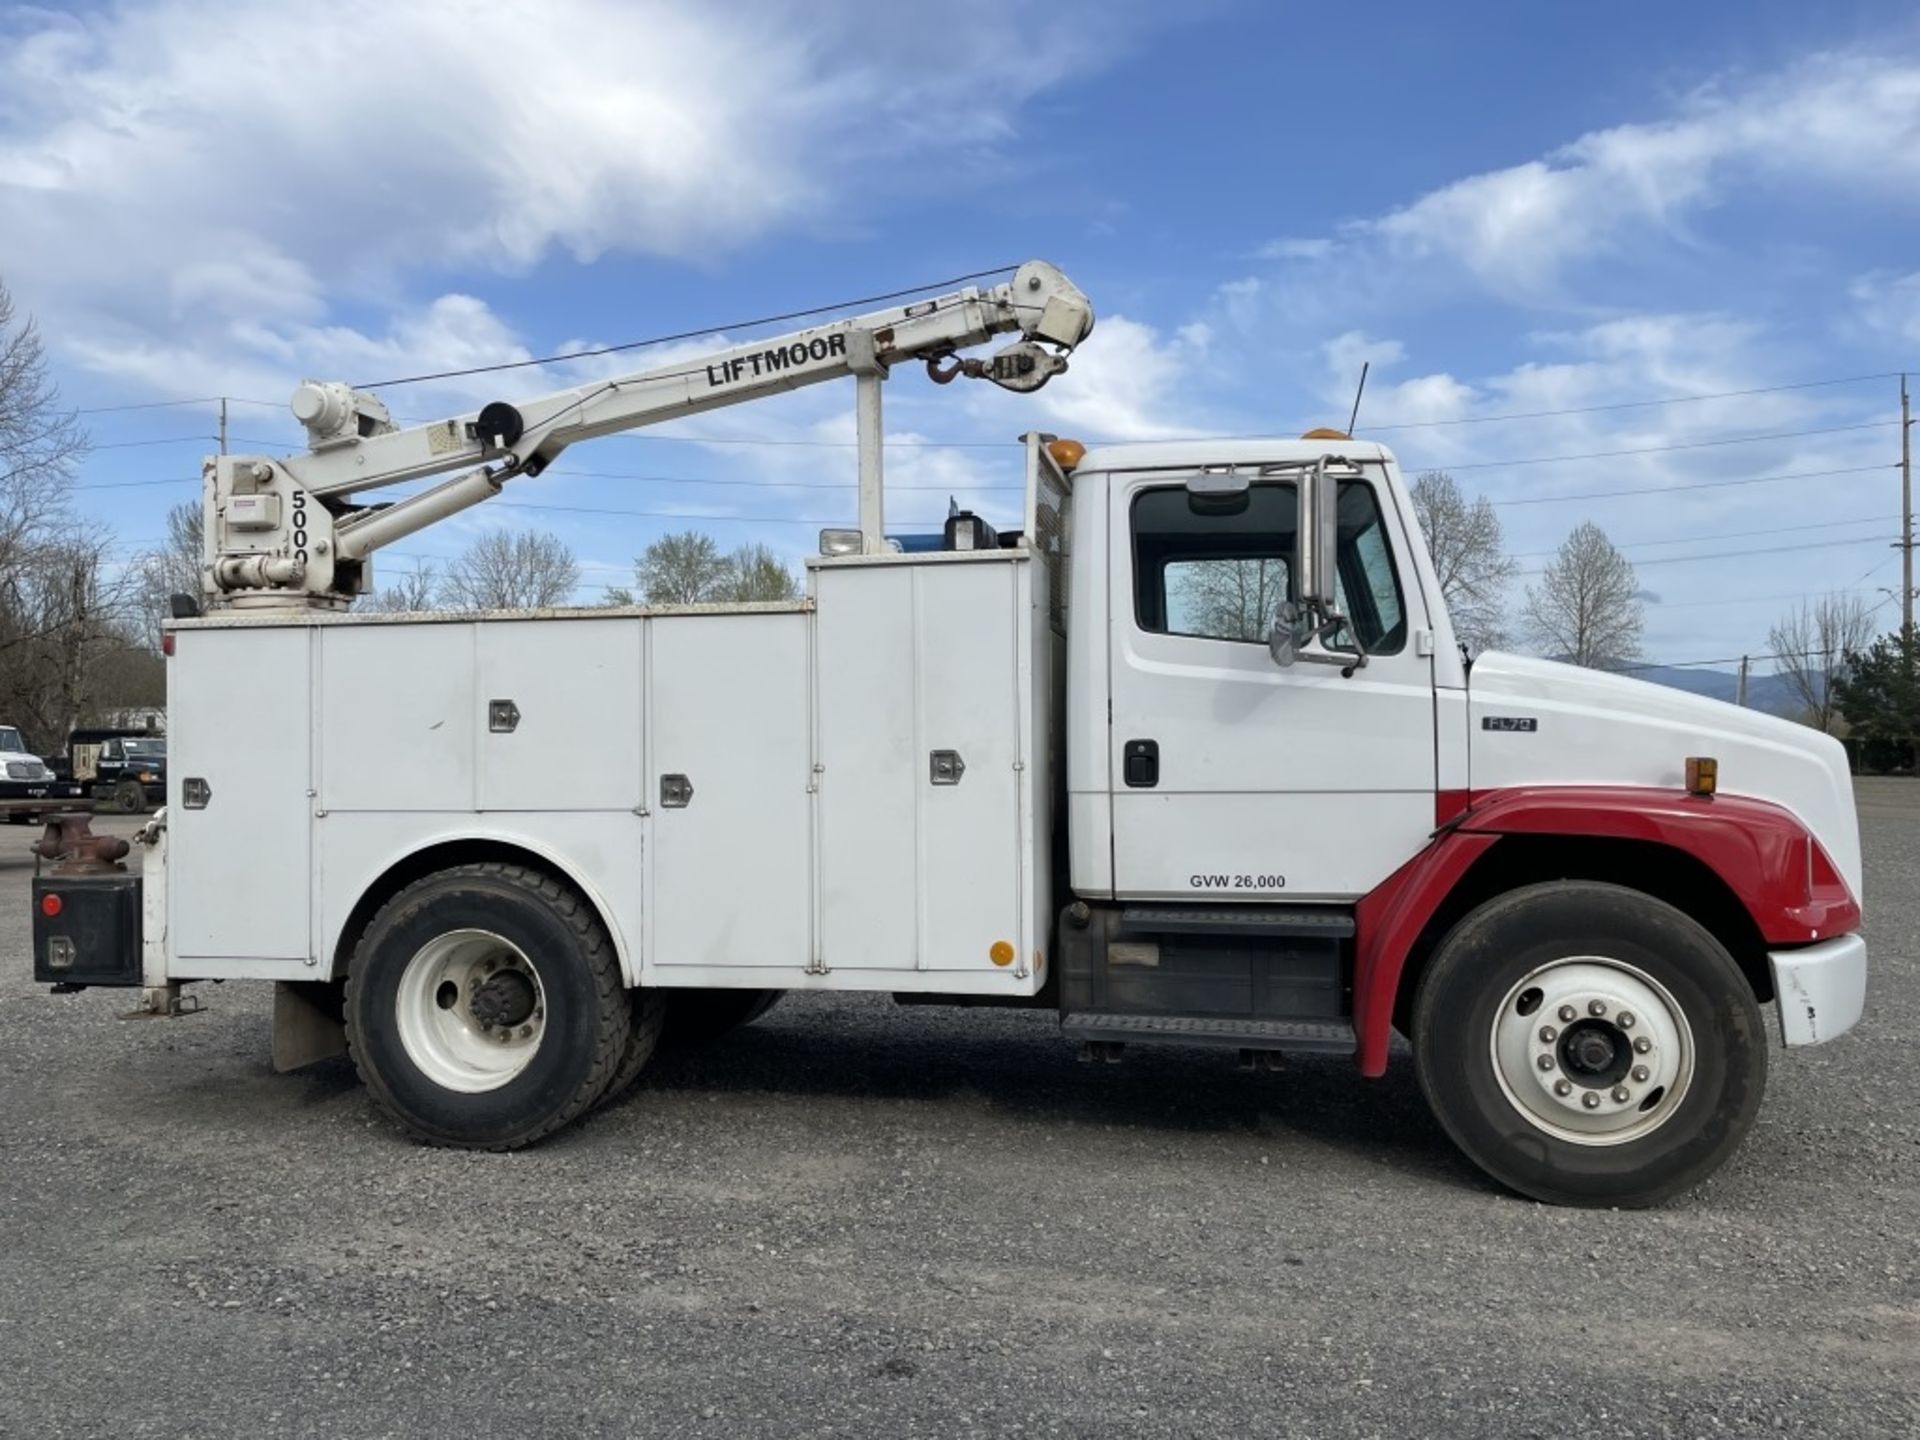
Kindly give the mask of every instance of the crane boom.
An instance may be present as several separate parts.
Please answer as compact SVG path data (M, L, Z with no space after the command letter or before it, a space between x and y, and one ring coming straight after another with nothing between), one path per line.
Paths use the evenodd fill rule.
M369 558L377 549L497 494L509 478L540 473L572 443L681 418L848 376L857 381L862 533L869 550L882 547L880 386L893 364L922 359L938 380L962 373L1022 392L1035 390L1067 367L1066 357L1093 329L1093 309L1085 296L1052 264L1030 260L1007 283L983 290L975 287L512 403L502 401L430 423L399 427L377 395L337 382L303 382L291 406L308 433L309 451L293 456L223 455L206 459L203 590L214 605L343 607L369 586ZM389 505L354 507L352 495L453 472L453 479ZM960 351L1013 331L1023 337L986 360L952 360Z

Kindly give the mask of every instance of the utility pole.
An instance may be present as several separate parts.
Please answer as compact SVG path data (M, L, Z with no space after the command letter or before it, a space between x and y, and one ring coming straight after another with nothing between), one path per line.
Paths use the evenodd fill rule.
M1901 373L1901 635L1908 636L1914 627L1914 448L1912 444L1912 417L1907 404L1907 371Z
M1742 655L1740 663L1737 686L1736 704L1741 707L1746 707L1748 698L1748 685L1750 662L1750 656Z
M222 395L219 399L219 430L218 439L219 453L224 454L228 453L228 399Z

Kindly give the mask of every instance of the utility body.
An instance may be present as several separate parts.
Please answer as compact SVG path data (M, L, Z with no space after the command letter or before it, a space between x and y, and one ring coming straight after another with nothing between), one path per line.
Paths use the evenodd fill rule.
M1499 653L1464 659L1393 454L1343 435L1082 448L1029 434L1017 530L958 515L939 537L889 537L883 522L879 397L887 366L911 359L1032 390L1092 331L1092 307L1058 272L1035 261L1012 280L548 398L400 431L371 394L309 383L294 404L314 440L308 455L209 460L204 607L170 624L168 807L145 833L144 898L96 904L84 945L36 913L36 973L52 982L139 985L162 1012L195 980L277 981L275 1060L292 1065L347 1047L378 1099L419 1138L496 1149L531 1142L626 1087L659 1040L753 1018L784 990L876 990L912 1002L1044 1006L1095 1057L1144 1041L1215 1045L1257 1059L1294 1052L1350 1055L1362 1075L1380 1076L1400 1030L1440 1120L1471 1158L1516 1190L1569 1204L1648 1204L1700 1180L1736 1145L1759 1105L1768 1048L1758 1005L1772 999L1786 1044L1826 1041L1857 1021L1864 1001L1860 847L1840 745L1790 723L1620 677ZM374 550L541 467L576 440L848 374L857 378L861 528L824 534L795 603L395 616L350 611ZM466 466L465 474L382 510L350 507L350 494ZM1021 338L987 363L955 353L1005 331ZM50 894L108 882L54 872ZM136 944L98 916L138 917Z

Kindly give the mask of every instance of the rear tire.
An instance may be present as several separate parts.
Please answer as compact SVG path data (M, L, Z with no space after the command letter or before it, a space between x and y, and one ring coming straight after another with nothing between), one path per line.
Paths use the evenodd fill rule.
M631 1015L630 1036L617 1070L606 1091L597 1103L602 1106L614 1103L630 1089L658 1048L667 1011L666 992L655 988L638 988L628 992Z
M515 865L483 863L456 867L415 881L383 904L355 946L346 983L345 1018L349 1053L373 1097L415 1138L437 1145L505 1151L530 1144L584 1114L608 1087L630 1043L631 1014L612 943L595 912L577 893L543 872Z
M785 992L780 990L675 988L666 992L665 1024L661 1044L670 1049L689 1049L709 1044L735 1029L757 1020L777 1004Z
M1531 886L1492 900L1464 918L1442 942L1418 989L1411 1036L1421 1085L1437 1118L1462 1151L1493 1178L1524 1195L1556 1205L1632 1207L1653 1205L1693 1187L1719 1167L1744 1138L1764 1093L1767 1047L1759 1011L1749 984L1719 941L1684 913L1640 892L1607 884L1567 881Z

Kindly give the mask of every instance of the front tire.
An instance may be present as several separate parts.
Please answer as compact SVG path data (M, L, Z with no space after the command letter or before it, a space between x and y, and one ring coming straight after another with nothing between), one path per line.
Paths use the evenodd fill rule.
M535 1142L585 1112L605 1092L629 1045L630 1009L611 941L594 911L577 893L542 872L515 865L484 863L459 866L416 881L386 901L362 935L350 962L344 1007L349 1053L373 1097L417 1139L449 1147L508 1150Z
M118 783L113 792L113 798L116 808L123 814L136 815L145 813L147 806L146 790L140 782L133 780L126 780Z
M1564 881L1526 887L1489 902L1464 918L1442 942L1419 986L1411 1036L1421 1084L1436 1117L1462 1151L1491 1176L1522 1194L1554 1204L1631 1207L1653 1205L1695 1186L1720 1166L1750 1128L1764 1092L1767 1044L1753 991L1724 947L1686 914L1641 892L1602 883Z

